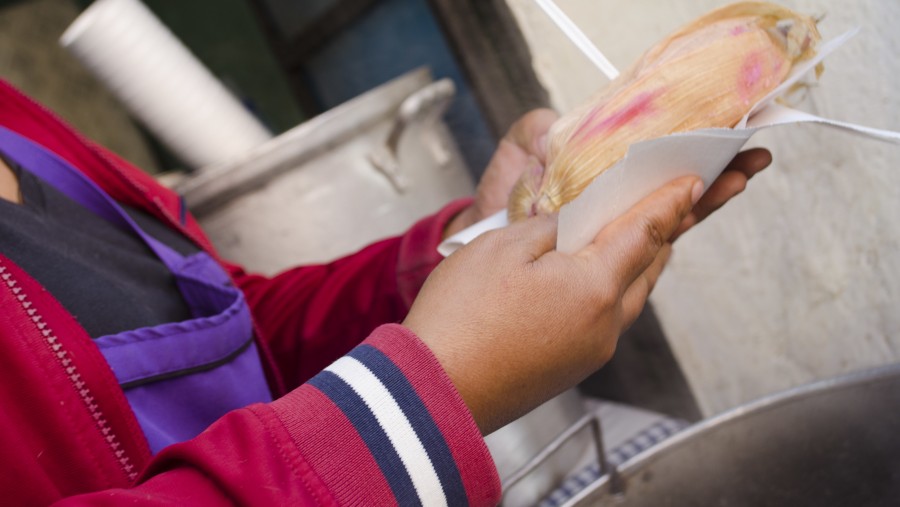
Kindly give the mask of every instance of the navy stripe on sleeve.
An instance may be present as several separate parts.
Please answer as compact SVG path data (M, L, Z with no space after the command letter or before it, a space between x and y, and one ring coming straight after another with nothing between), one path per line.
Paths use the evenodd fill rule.
M328 371L323 371L307 382L317 388L332 400L346 416L364 441L387 481L399 505L404 506L421 506L419 496L401 459L385 432L360 396L343 379Z
M410 382L395 364L377 348L369 345L360 345L348 355L366 365L387 388L392 396L403 411L423 445L434 467L440 481L449 506L467 505L468 500L456 462L443 435Z

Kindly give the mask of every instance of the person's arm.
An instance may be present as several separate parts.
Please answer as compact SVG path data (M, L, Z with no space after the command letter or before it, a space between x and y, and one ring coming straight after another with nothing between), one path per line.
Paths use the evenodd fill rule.
M468 208L456 203L434 218L423 221L403 237L383 242L331 265L296 269L278 277L266 278L248 275L236 265L227 265L237 284L246 291L253 310L271 385L278 394L285 392L282 386L295 387L359 342L377 325L401 320L425 278L441 259L434 249L442 235L455 232L505 207L509 192L523 170L542 170L546 152L546 133L557 116L551 110L538 110L528 114L513 126L501 142L479 186L475 201ZM83 171L117 200L146 210L180 230L203 248L212 251L212 247L195 220L175 193L163 188L149 176L112 153L90 142L50 112L0 79L0 123L52 150ZM707 193L685 223L695 223L741 189L748 178L768 164L769 156L763 149L740 156ZM315 302L326 301L333 304L326 306Z
M166 449L155 459L134 489L104 491L67 500L69 505L107 504L114 501L148 505L186 502L205 505L248 504L356 504L493 505L500 496L499 480L481 436L507 423L598 369L612 354L619 334L640 311L669 254L669 241L699 198L699 179L685 177L656 192L600 232L592 244L574 256L554 252L555 218L535 218L488 234L459 250L432 274L415 303L404 325L381 326L360 346L281 399L228 414L195 439Z
M500 493L499 479L484 441L467 408L429 349L411 331L396 324L378 327L363 344L300 387L272 403L255 405L229 413L193 440L168 447L155 457L134 488L107 490L65 499L59 505L417 505L496 505Z
M685 177L666 185L603 229L591 244L572 256L556 251L557 216L538 216L483 235L453 255L432 274L404 323L427 343L450 376L483 432L488 434L576 384L611 360L618 338L639 315L672 250L669 241L702 196L702 182L696 177Z
M443 259L435 249L442 239L505 208L511 190L524 170L542 171L546 160L546 135L557 116L552 110L534 110L515 123L501 141L480 183L474 200L453 203L434 216L422 220L403 236L384 241L328 265L300 267L272 278L251 276L236 268L232 272L237 283L247 295L264 341L272 351L272 356L289 387L298 385L354 346L378 325L402 320L426 278ZM771 155L764 149L746 151L735 158L683 221L673 239L743 190L748 180L771 163Z
M443 258L437 251L438 244L446 237L503 209L513 186L525 168L536 165L542 167L545 157L545 134L558 115L548 110L535 110L516 122L501 141L479 185L475 199L463 199L450 204L435 215L421 220L402 236L382 241L353 254L325 265L297 267L270 278L249 274L234 265L231 272L236 283L246 295L259 329L260 337L271 351L271 355L288 388L299 385L356 345L380 324L400 322L406 315L424 281Z
M441 259L436 250L446 224L471 201L462 199L446 207L437 214L422 220L402 236L381 241L353 254L327 264L297 267L272 277L248 274L239 268L232 269L233 280L245 295L259 329L260 337L269 349L287 386L297 386L355 346L379 325L401 321L426 277Z
M540 156L539 139L556 117L554 113L544 110L529 114L509 130L486 171L473 204L466 200L451 203L435 216L423 220L401 237L384 241L328 265L300 267L271 278L248 274L237 265L224 263L238 286L245 292L253 314L270 384L277 395L297 386L361 341L378 325L402 320L423 282L435 265L442 259L435 249L443 236L460 229L501 208L526 159L533 153ZM203 248L215 254L209 241L178 195L160 185L150 176L104 148L89 141L52 113L0 79L0 124L45 146L77 167L118 201L143 209L186 235Z

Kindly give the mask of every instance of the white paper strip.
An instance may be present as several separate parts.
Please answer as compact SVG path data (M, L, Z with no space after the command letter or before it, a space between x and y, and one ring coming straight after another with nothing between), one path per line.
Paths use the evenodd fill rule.
M782 84L757 103L735 128L740 129L747 125L747 120L767 106L774 102L776 98L783 95L793 86L811 72L827 57L842 46L859 33L860 29L857 27L846 32L833 39L819 45L816 55L809 60L796 64L788 76Z
M463 230L447 239L438 246L438 252L446 257L462 246L469 243L482 234L491 230L502 228L509 224L507 212L504 210Z
M608 79L613 80L619 76L619 72L616 68L567 15L551 0L536 0L536 2L543 10L547 15L577 48L591 60L604 74Z
M776 104L771 104L748 121L748 128L761 129L776 126L797 123L816 123L840 129L852 133L858 134L862 136L896 144L900 144L900 132L877 129L824 118Z

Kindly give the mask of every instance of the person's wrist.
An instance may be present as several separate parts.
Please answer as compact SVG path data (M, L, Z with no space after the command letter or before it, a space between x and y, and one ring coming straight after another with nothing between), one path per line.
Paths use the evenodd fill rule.
M489 389L472 389L470 384L477 383L480 374L479 368L472 368L469 358L471 354L458 344L451 340L441 340L437 335L447 333L442 333L410 318L408 318L401 324L418 337L421 342L428 348L455 389L481 432L485 434L486 425L479 395L484 396Z

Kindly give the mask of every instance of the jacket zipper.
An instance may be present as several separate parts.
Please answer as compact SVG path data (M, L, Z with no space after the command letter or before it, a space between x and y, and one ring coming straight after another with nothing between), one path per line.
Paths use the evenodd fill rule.
M70 381L94 420L98 429L104 437L110 450L117 460L121 468L131 482L135 481L137 477L137 472L133 463L105 418L90 389L82 379L77 367L69 356L67 351L52 329L33 305L16 280L6 267L0 263L0 279L18 300L19 304L29 317L51 351L55 356L60 366L66 373Z

